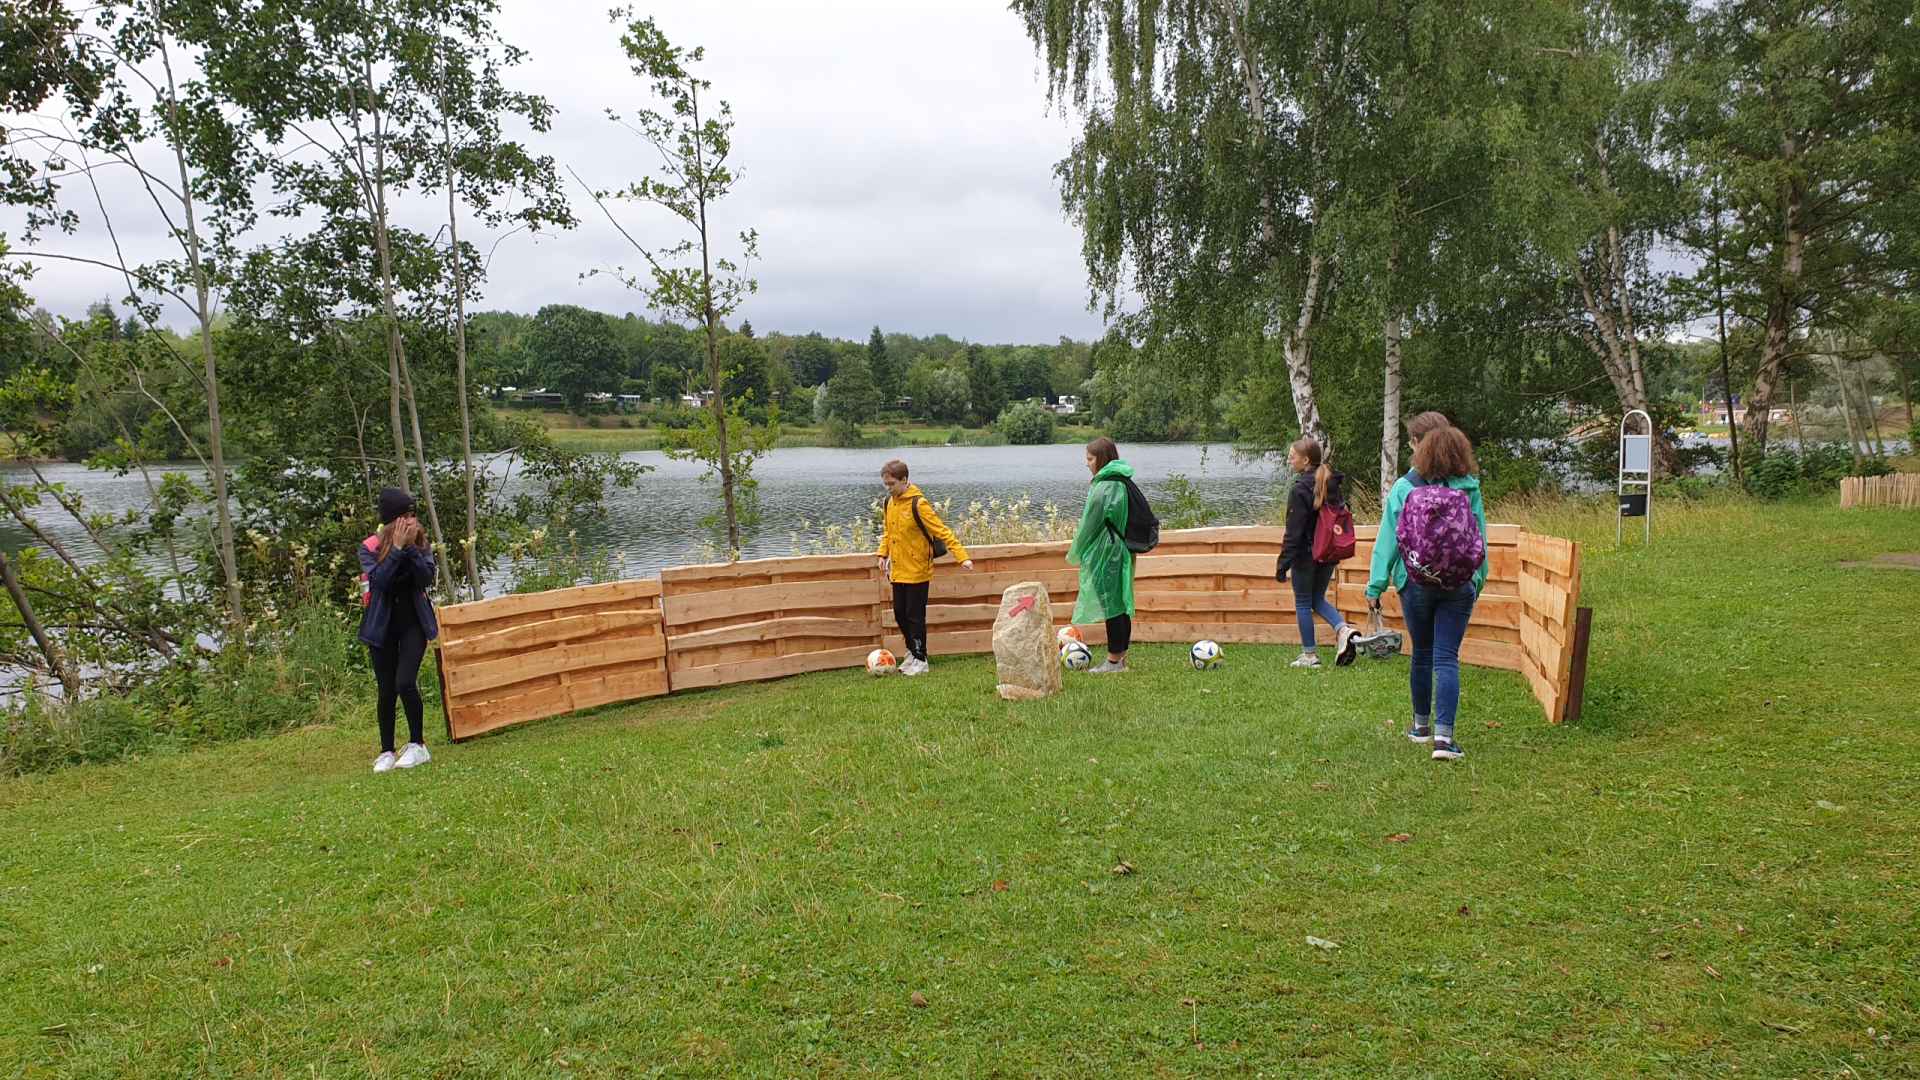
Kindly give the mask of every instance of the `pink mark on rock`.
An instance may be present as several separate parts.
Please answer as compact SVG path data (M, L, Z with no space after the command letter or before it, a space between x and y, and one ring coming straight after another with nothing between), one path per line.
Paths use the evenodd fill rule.
M1032 595L1022 597L1014 603L1007 613L1009 619L1015 618L1024 613L1031 610L1035 607L1036 597Z

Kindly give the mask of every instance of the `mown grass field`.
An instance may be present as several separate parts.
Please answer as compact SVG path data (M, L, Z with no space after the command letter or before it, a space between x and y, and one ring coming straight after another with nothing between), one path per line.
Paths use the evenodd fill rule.
M988 659L941 660L917 681L835 673L615 708L448 747L415 772L372 776L373 729L313 729L221 748L0 782L0 1073L11 1076L1249 1075L1402 1076L1920 1076L1920 771L1913 733L1920 693L1919 573L1838 565L1920 546L1920 520L1891 511L1843 513L1812 505L1664 510L1655 549L1613 553L1611 517L1548 510L1533 522L1587 539L1586 600L1597 612L1586 717L1551 729L1515 674L1469 671L1460 728L1467 759L1437 764L1405 739L1405 661L1296 672L1281 649L1230 646L1223 671L1192 673L1175 646L1140 647L1130 676L1072 679L1058 700L1016 707L991 697Z

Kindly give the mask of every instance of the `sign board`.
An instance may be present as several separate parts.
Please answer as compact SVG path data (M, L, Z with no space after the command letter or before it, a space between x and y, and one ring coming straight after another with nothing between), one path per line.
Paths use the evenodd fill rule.
M1652 443L1655 433L1651 418L1645 411L1635 409L1622 416L1619 432L1617 492L1619 498L1616 525L1616 546L1623 540L1624 520L1629 517L1643 518L1643 538L1650 544L1651 536ZM1637 417L1640 430L1635 432L1628 431Z

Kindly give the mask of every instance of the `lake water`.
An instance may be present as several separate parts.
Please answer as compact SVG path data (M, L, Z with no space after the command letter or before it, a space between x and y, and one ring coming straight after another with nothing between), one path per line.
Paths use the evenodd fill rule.
M756 464L763 526L742 540L745 558L792 555L794 534L804 523L845 523L868 515L871 502L883 494L878 477L880 466L896 456L908 461L912 479L933 501L953 500L957 515L969 502L1030 497L1037 508L1052 502L1063 514L1078 517L1089 480L1080 446L1035 447L924 447L890 450L803 448L773 450ZM714 537L700 522L718 510L717 483L701 480L702 465L671 460L656 452L632 452L622 459L654 467L632 489L612 496L606 521L580 537L590 548L619 553L627 575L644 576L664 567L701 561L703 541ZM1160 505L1170 500L1168 477L1186 475L1202 499L1224 511L1222 520L1246 523L1262 515L1274 499L1277 462L1241 460L1228 445L1133 445L1123 449L1147 495ZM89 510L117 515L146 505L146 490L139 474L117 477L68 463L40 467L48 480L63 482L84 498ZM79 528L48 502L38 516L48 531L81 553L89 546ZM16 523L0 521L0 544L12 552L34 542ZM23 465L3 469L10 483L29 482L33 476ZM199 469L175 468L201 479Z

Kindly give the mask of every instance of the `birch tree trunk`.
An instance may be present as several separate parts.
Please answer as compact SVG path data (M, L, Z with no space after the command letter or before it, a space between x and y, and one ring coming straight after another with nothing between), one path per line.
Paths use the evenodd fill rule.
M477 547L476 482L472 450L471 423L466 367L467 356L464 309L465 280L457 231L457 177L453 159L449 119L443 104L442 113L448 192L449 258L454 288L454 335L457 391L460 411L466 530L460 540L471 596L476 601L481 599L482 587L477 565Z
M1393 293L1393 287L1399 272L1400 252L1397 241L1389 257L1387 290L1388 308L1383 329L1385 360L1384 369L1383 408L1379 486L1383 507L1400 472L1398 452L1401 426L1402 352L1402 316Z

